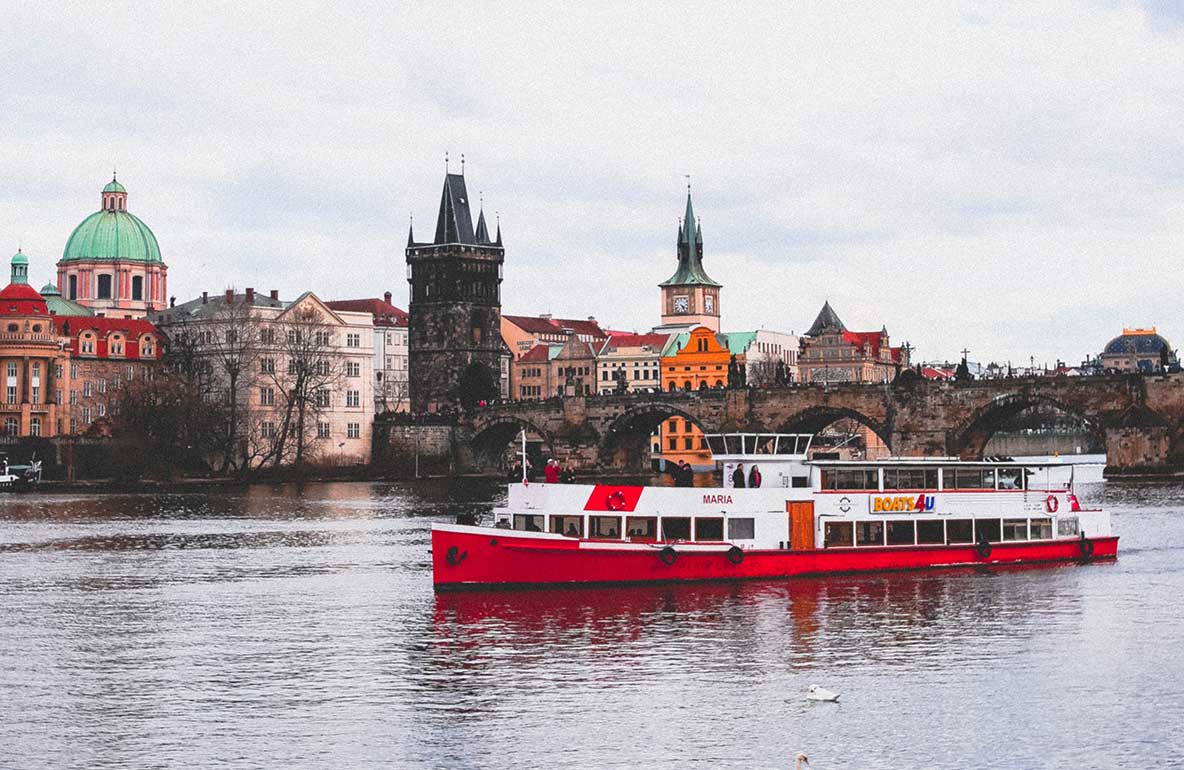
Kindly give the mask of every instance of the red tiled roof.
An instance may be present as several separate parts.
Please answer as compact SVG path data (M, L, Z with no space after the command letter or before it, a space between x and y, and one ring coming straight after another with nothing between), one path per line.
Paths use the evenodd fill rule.
M545 344L537 344L517 360L519 361L545 362L549 361L549 345Z
M870 346L870 352L873 357L878 357L880 351L881 331L867 332L860 332L842 331L843 340L859 348L866 346Z
M597 339L605 339L608 335L595 320L558 319L528 316L503 315L502 318L509 321L529 334L560 334L563 329L570 329L578 336L587 336Z
M45 299L29 284L11 283L0 292L0 315L48 315Z
M368 298L366 299L341 300L326 302L326 306L332 309L350 312L370 312L375 326L390 327L408 327L408 314L402 310L382 299L376 298Z
M659 352L669 339L667 334L640 334L624 332L612 332L610 337L605 346L605 350L629 347L640 347L648 345Z
M52 320L58 333L64 335L68 325L72 354L76 357L80 356L80 335L84 332L90 330L95 332L96 338L94 357L101 358L108 358L108 340L111 333L122 332L125 336L124 354L120 358L128 360L140 360L138 339L145 334L154 334L157 339L157 344L153 346L153 359L159 359L163 352L163 335L152 323L144 319L135 319L89 316L54 316Z
M923 377L927 379L944 380L953 379L954 373L952 370L936 368L931 366L923 366L921 370Z

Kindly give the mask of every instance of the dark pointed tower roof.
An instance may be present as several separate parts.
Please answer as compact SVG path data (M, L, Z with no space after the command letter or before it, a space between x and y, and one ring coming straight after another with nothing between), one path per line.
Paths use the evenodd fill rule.
M660 286L699 285L717 287L722 286L707 275L702 264L702 233L694 214L691 196L688 189L685 216L679 230L678 245L679 264L676 273L669 279L659 284Z
M500 226L500 217L498 217L495 240L495 245L500 247L503 246L501 233Z
M827 300L810 328L805 334L805 336L812 337L816 337L822 334L840 332L846 331L846 327L829 304Z
M407 246L411 247L416 245L414 240L413 229L413 222L410 222L407 242Z
M483 208L479 213L478 221L475 233L475 237L476 243L486 245L491 243L483 211Z
M439 211L434 241L434 245L455 243L476 244L468 200L468 196L463 175L446 173Z

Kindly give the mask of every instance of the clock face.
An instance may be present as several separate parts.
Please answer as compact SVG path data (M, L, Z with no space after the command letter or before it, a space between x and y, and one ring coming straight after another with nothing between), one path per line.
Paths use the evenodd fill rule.
M687 313L689 308L689 298L686 296L676 296L674 299L674 309L675 313Z
M706 295L704 298L705 309L707 313L714 313L714 295Z

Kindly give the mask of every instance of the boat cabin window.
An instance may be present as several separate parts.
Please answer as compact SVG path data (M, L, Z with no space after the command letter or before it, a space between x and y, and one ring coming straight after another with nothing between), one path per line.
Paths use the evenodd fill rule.
M975 519L975 542L980 542L984 540L991 542L999 542L1001 539L1000 520L996 519Z
M884 522L878 520L874 521L860 521L855 523L856 541L856 546L880 546L884 545Z
M915 542L915 529L913 520L905 520L901 521L887 521L887 545L913 545Z
M1075 536L1079 534L1079 521L1077 517L1065 517L1059 519L1057 528L1058 532L1058 536L1064 537L1069 536Z
M953 489L994 489L994 468L968 467L963 468L947 467L943 469L943 488L948 490Z
M723 519L714 517L701 517L695 519L695 540L704 541L724 541L724 534Z
M776 436L761 436L757 438L756 447L756 454L774 454L776 442Z
M720 435L708 435L706 438L709 450L711 451L713 455L720 455L728 453L724 436Z
M583 537L583 516L567 516L553 515L551 518L551 533L560 534L573 537Z
M878 490L879 485L877 469L856 468L852 469L844 468L822 469L822 490Z
M657 534L657 521L656 517L631 517L626 517L626 534L631 540L646 541L651 541L656 540Z
M824 541L825 547L849 547L853 545L853 524L850 522L826 522L824 529Z
M944 544L945 540L944 522L940 520L919 520L916 522L917 528L917 544Z
M937 490L937 479L938 474L936 468L885 468L884 473L884 490Z
M1019 541L1028 539L1028 524L1027 519L1004 519L1002 529L1002 539L1005 541Z
M612 516L591 516L589 520L589 537L603 539L619 539L621 530L621 518Z
M751 540L755 538L755 518L733 518L728 520L728 534L729 540Z
M682 517L674 518L668 518L664 517L662 520L662 539L667 541L678 540L691 540L691 519Z
M1034 518L1030 520L1030 539L1035 540L1052 539L1052 518Z
M1023 480L1024 476L1023 469L1019 467L1001 467L997 469L998 477L998 489L1017 490L1023 488Z
M973 520L958 519L946 520L946 543L974 543Z
M545 517L542 515L531 515L515 514L513 517L513 529L523 531L544 532Z

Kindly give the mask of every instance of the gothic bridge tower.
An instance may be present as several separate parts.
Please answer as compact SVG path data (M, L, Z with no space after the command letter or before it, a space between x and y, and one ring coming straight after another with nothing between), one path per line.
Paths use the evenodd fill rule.
M661 330L682 331L704 325L717 333L720 329L720 312L719 297L722 286L707 275L702 265L703 249L703 238L700 224L695 216L688 186L685 216L680 225L677 244L678 266L674 275L659 285L662 291Z
M409 359L410 401L412 412L421 413L468 406L503 395L503 345L500 330L500 287L504 254L499 223L495 239L490 239L482 209L474 230L462 166L462 174L446 173L434 237L430 243L417 243L410 228L406 252L410 290L409 313Z

